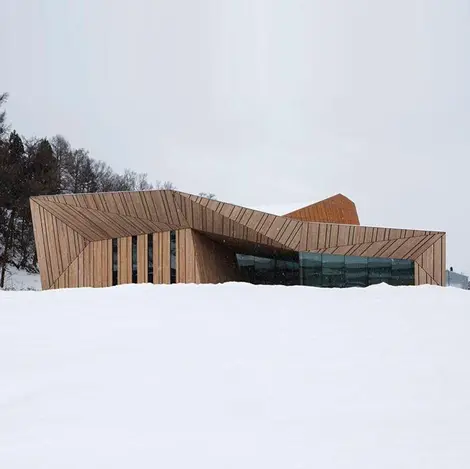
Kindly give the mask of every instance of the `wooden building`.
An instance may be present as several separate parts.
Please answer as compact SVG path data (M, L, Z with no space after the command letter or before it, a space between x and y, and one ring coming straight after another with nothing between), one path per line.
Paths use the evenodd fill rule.
M355 204L341 194L282 216L278 216L231 204L170 190L59 195L30 198L42 288L105 287L130 283L215 283L231 281L248 281L254 283L339 287L362 286L384 282L396 285L445 284L445 233L441 232L360 226Z

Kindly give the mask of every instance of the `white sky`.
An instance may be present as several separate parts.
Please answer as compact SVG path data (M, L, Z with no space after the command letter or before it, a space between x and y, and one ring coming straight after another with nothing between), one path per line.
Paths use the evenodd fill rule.
M128 168L149 174L150 179L171 180L179 189L190 192L212 191L221 199L249 206L309 202L340 192L355 200L362 224L444 230L448 232L449 264L470 274L469 230L467 193L470 147L470 3L466 0L277 0L133 0L1 0L1 33L0 90L11 94L7 110L14 127L23 135L50 136L61 132L74 146L88 148L94 158L105 160L118 172Z

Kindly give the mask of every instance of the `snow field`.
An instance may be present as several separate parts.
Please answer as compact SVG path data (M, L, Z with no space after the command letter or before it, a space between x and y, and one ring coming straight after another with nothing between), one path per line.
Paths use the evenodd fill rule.
M429 286L395 288L383 285L360 289L334 290L303 287L257 286L231 283L222 285L131 285L105 289L84 289L38 292L0 292L0 469L109 468L241 468L361 468L470 468L470 292Z

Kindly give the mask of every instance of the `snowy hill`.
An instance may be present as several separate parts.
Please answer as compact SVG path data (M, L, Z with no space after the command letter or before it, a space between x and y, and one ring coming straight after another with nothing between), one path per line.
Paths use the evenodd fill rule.
M380 468L468 468L470 464L470 340L470 294L466 291L425 286L397 288L381 285L364 289L333 290L298 287L258 287L242 284L218 285L126 286L109 289L85 289L38 292L0 292L0 467L5 469L122 468L208 469L347 468L373 469Z

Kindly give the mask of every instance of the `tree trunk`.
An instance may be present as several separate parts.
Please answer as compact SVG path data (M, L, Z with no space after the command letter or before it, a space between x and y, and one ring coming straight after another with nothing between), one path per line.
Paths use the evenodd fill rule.
M3 257L2 262L0 280L0 288L4 288L5 283L6 271L8 263L8 256L11 245L13 240L13 236L15 215L15 209L11 209L10 215L5 242Z

